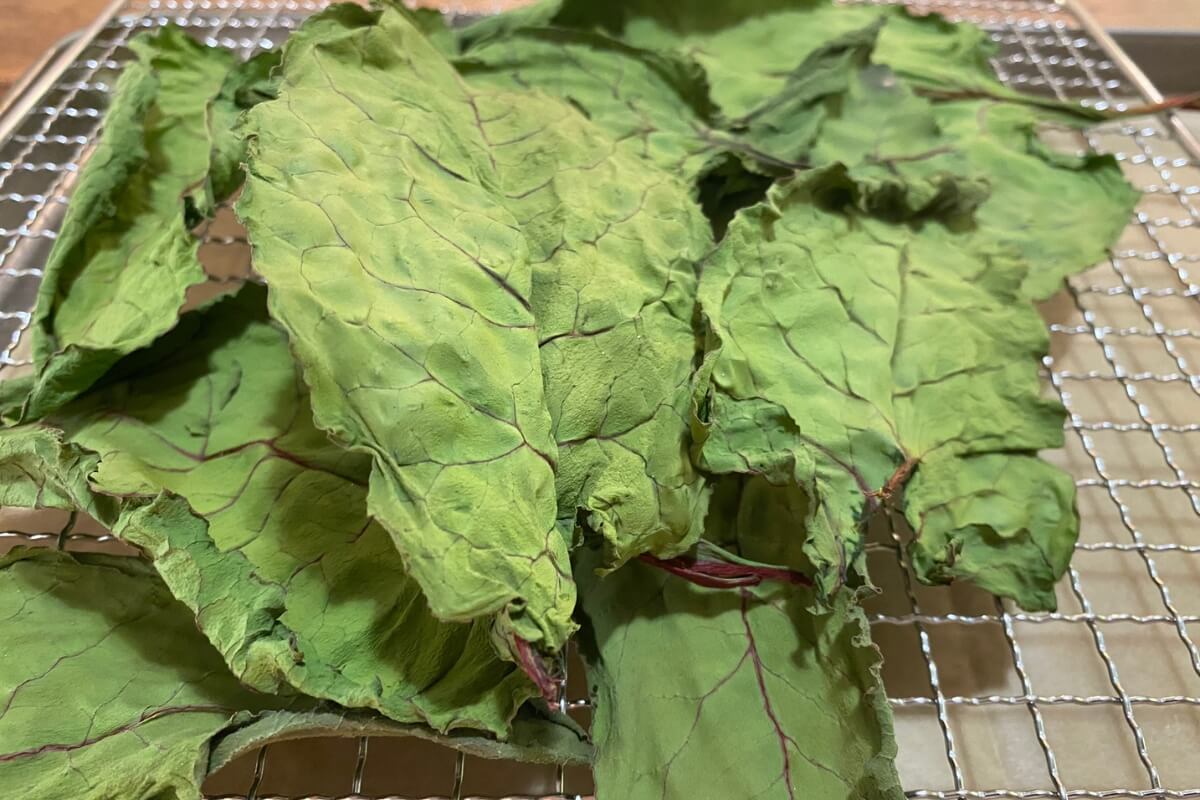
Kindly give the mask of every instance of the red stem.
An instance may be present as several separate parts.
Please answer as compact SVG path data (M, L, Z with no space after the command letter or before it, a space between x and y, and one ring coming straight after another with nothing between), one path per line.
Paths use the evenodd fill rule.
M547 703L553 706L559 702L559 682L547 667L545 661L528 642L521 638L514 636L513 641L518 664L534 683Z
M679 557L660 559L649 554L641 554L639 560L701 586L720 589L756 586L765 581L776 581L812 587L812 580L802 573L779 567L742 565L727 562Z

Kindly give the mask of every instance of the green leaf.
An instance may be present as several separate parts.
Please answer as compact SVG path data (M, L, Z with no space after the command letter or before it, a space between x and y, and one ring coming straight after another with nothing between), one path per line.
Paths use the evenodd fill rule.
M286 327L311 393L316 424L350 449L373 456L368 509L391 534L437 617L454 622L498 615L497 642L502 648L515 636L553 653L573 630L574 589L567 564L566 544L557 527L554 482L555 450L544 400L531 301L532 275L528 246L497 189L496 161L504 155L487 141L479 126L503 108L492 106L487 114L444 59L399 11L376 14L345 8L325 21L338 35L288 44L280 70L279 99L256 106L246 117L251 142L247 188L237 207L250 233L256 268L269 280L271 313Z
M956 550L970 550L972 559L956 564L955 576L983 576L990 558L996 572L1024 571L1021 577L986 578L989 587L1013 597L1029 609L1053 607L1052 585L1065 569L1077 531L1070 483L1055 477L1056 493L1041 489L1052 468L1025 469L1038 450L1062 445L1062 408L1040 397L1036 362L1048 346L1044 325L1019 290L1027 272L1023 262L1001 249L984 250L971 236L957 234L936 222L892 223L906 209L894 208L883 220L858 209L875 207L840 166L810 172L773 188L766 203L741 213L704 269L699 298L714 335L710 399L700 460L712 472L762 475L775 484L795 483L808 494L805 550L823 597L863 576L863 532L868 517L898 506L917 528L924 515L932 535L919 543L923 564L952 563ZM978 522L984 486L1001 464L1014 504L1038 496L1038 509L1024 521L1006 522L1000 536L987 535ZM964 496L966 508L931 519L930 510ZM902 490L915 471L920 489L911 506ZM930 569L919 574L926 580L949 578L951 571Z
M78 456L78 468L52 470L74 484L75 506L124 500L118 512L99 510L116 534L146 551L174 594L196 613L198 624L242 682L261 691L298 691L348 707L373 709L402 722L426 722L438 731L467 726L504 736L516 708L535 691L516 667L494 655L488 622L445 624L432 615L385 531L366 514L370 458L344 451L313 425L307 390L290 359L284 333L266 321L262 289L247 285L236 298L223 300L175 335L118 367L119 375L53 417L71 443L63 457ZM97 498L90 501L78 478L88 474ZM37 475L33 465L12 459L2 463ZM99 464L77 448L101 455Z
M668 4L629 0L600 4L579 0L562 0L544 3L471 26L460 38L468 45L507 35L523 27L548 24L585 29L599 27L635 46L685 54L695 58L708 72L717 105L733 119L749 113L763 100L782 91L797 67L830 42L881 22L885 23L872 62L888 66L922 91L937 97L984 96L1040 105L1078 116L1098 120L1098 114L1075 104L1024 95L1003 85L996 77L990 61L999 51L986 32L975 25L949 22L938 14L913 15L900 5L843 5L824 0L742 0L715 5L697 0Z
M738 144L718 129L724 124L709 96L709 88L703 69L690 58L633 47L601 33L560 28L522 28L503 38L490 38L455 61L455 66L472 85L512 90L537 89L568 101L613 138L625 151L641 156L658 167L687 178L695 176L722 150L736 148Z
M826 105L838 105L858 71L867 63L878 39L883 20L877 19L864 27L831 39L817 48L789 74L783 87L757 104L752 110L733 124L745 140L758 149L778 154L781 158L795 162L805 161L826 117Z
M17 416L35 420L84 391L122 356L148 344L175 324L189 286L205 281L185 210L185 197L199 187L207 172L211 142L206 121L206 105L218 92L234 60L230 52L198 44L179 28L167 27L152 36L138 35L128 44L137 58L124 69L105 119L104 131L73 192L69 209L45 268L32 329L36 379Z
M0 794L26 798L200 800L202 779L236 758L270 742L309 736L421 737L480 757L547 763L588 764L592 754L585 734L566 716L527 707L515 718L510 739L502 742L476 731L435 732L426 726L397 723L374 715L319 705L308 698L267 696L243 687L225 668L219 655L196 629L191 613L174 599L149 565L137 559L20 548L0 557L0 614L5 620L5 643L13 650L0 663Z
M447 20L441 11L433 8L419 7L411 8L396 0L382 0L406 14L408 19L417 29L421 31L433 46L443 55L449 58L456 54L457 46L454 33L450 28Z
M478 94L485 120L480 127L490 142L508 142L497 170L508 208L527 242L533 272L531 302L537 328L545 396L558 453L558 516L570 527L580 513L590 530L603 536L613 566L647 550L665 556L683 551L700 535L706 497L703 480L693 467L688 452L692 370L698 347L693 321L696 298L696 266L712 244L708 222L690 197L688 185L616 146L613 139L567 105L524 93Z
M593 572L599 557L583 552L576 574L586 620L581 640L594 705L592 732L597 750L595 773L599 800L700 797L898 799L903 797L893 762L896 752L891 715L879 676L880 655L870 641L864 614L843 594L827 616L808 613L811 592L770 585L738 590L706 590L635 561L601 580Z
M974 101L937 106L937 119L948 138L963 142L969 158L982 169L1006 176L1004 181L995 180L990 200L981 206L975 216L979 230L1002 246L1016 251L1029 265L1029 274L1021 289L1025 296L1041 300L1061 289L1064 278L1107 258L1109 248L1128 224L1141 194L1129 184L1113 156L1088 153L1078 156L1053 152L1039 139L1040 111L1029 107Z
M1053 609L1056 604L1053 582L1070 560L1079 525L1072 476L1031 455L985 454L977 456L931 459L922 464L905 489L905 514L915 534L908 553L919 578L931 583L946 583L959 578L968 578L994 594L1017 598L1028 608Z
M528 428L537 423L534 401L547 408L553 441L540 450L558 453L557 514L569 528L579 509L608 540L614 562L646 550L677 553L697 537L704 492L687 456L689 381L696 346L692 323L696 263L710 242L706 222L682 183L616 147L612 138L566 103L524 91L466 87L398 15L385 13L376 27L364 26L354 48L385 46L380 30L410 41L409 52L421 54L422 76L403 63L384 64L395 93L390 109L416 103L427 110L384 125L371 120L340 130L329 113L305 121L288 78L279 102L255 110L257 177L241 207L255 241L262 230L275 234L258 246L258 265L271 282L274 310L292 330L302 361L309 346L344 361L344 348L329 348L328 335L313 343L289 315L345 302L314 281L292 285L320 268L312 238L305 238L299 277L277 243L290 237L269 223L300 194L282 187L307 180L295 146L282 146L289 125L302 138L320 134L334 152L353 152L364 125L380 140L415 149L389 185L444 186L443 196L474 207L504 228L510 250L444 264L436 279L420 272L420 236L429 240L428 257L442 256L448 236L459 253L474 254L492 245L482 228L456 221L448 211L434 220L414 198L420 217L389 211L396 227L339 219L337 209L319 208L327 234L346 243L331 250L359 262L349 268L381 276L379 260L390 251L376 240L414 229L403 245L417 252L407 280L432 282L416 292L384 280L372 309L385 318L416 310L440 327L469 303L488 303L474 325L465 317L467 335L434 346L456 351L434 378L460 388L455 399L488 396L486 363L526 385L528 364L540 362L545 394L528 387L527 408L517 414ZM432 525L413 514L450 500L381 499L376 512L397 538L438 613L453 620L470 598L443 605L465 569L433 555ZM538 557L545 544L529 529L496 547L495 525L527 520L508 504L540 498L531 491L516 497L496 494L494 511L463 520L501 561L517 582L528 568L515 557ZM507 397L475 423L506 434L499 455L474 459L473 470L505 483L540 477L541 463L509 462ZM349 331L361 345L389 353L419 346L426 332L395 323L381 333L365 335L360 324ZM322 46L296 69L315 63L327 74L298 75L294 91L315 103L306 79L327 87L349 56ZM384 98L355 86L360 74L348 71L329 102L358 105L352 113L369 114ZM372 447L392 461L391 450L413 451L413 426L390 431ZM414 349L405 396L439 391ZM477 283L486 260L507 257L504 284ZM431 469L418 451L396 485L406 485ZM336 365L309 368L309 380L319 387ZM448 151L434 133L451 129L460 148ZM339 196L369 188L350 173ZM526 605L530 616L555 610L544 600ZM498 345L512 351L511 368L505 373L504 351L480 350ZM538 356L525 352L531 319ZM332 429L352 444L360 432L343 433L341 418ZM456 262L463 275L458 288L447 278ZM344 325L327 314L311 327ZM311 180L336 186L325 170ZM558 609L569 599L556 587ZM286 224L293 224L300 212L288 211ZM331 256L327 269L344 262Z
M672 50L689 54L707 70L716 105L730 118L738 118L751 113L765 100L782 92L790 81L795 80L799 66L829 43L876 26L880 17L891 12L883 8L866 6L834 6L830 3L799 0L777 2L732 3L723 15L707 19L699 9L691 20L671 20L654 13L629 13L624 27L625 39L642 47Z
M693 326L697 263L712 243L705 218L689 195L686 147L696 145L702 118L710 112L704 80L686 62L640 51L598 34L538 27L482 47L457 63L487 102L513 108L480 126L491 141L510 142L496 167L508 204L528 242L533 266L532 307L537 324L546 400L559 453L558 514L570 525L581 510L590 528L605 538L613 565L649 550L665 556L685 550L699 535L706 493L688 458L690 377L697 344ZM523 90L532 85L568 99L569 104L545 102ZM701 143L692 156L708 159L712 145ZM661 170L646 164L643 158L667 167Z
M1126 181L1112 156L1068 156L1053 152L1038 138L1041 124L1061 120L1061 115L1030 106L984 100L960 101L936 104L915 95L884 68L866 69L853 81L837 113L825 121L812 156L815 164L842 162L849 165L852 177L879 198L904 193L907 206L948 209L963 215L974 207L972 237L981 252L996 246L1007 248L1030 265L1021 292L1033 299L1043 299L1059 289L1064 278L1099 261L1127 223L1139 195Z
M281 56L279 49L262 52L235 66L227 75L218 93L209 104L207 122L212 148L208 178L207 216L214 212L216 204L231 197L245 180L242 165L246 158L245 140L238 128L238 122L243 112L260 102L274 98L276 88L270 72L278 65Z
M0 662L0 793L7 797L42 798L181 800L199 798L212 738L248 712L304 703L259 695L241 686L195 628L190 614L174 600L146 563L133 559L42 550L16 550L0 558L0 618L4 618L5 656Z

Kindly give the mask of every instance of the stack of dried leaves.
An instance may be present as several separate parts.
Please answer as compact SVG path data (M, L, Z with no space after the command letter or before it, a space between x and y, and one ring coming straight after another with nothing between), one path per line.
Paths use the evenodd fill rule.
M1017 96L994 80L982 32L886 7L846 7L816 0L549 1L451 32L436 15L338 5L308 20L281 49L242 63L173 29L137 39L44 275L34 329L35 375L3 384L5 428L0 434L0 504L89 513L143 553L144 560L19 550L0 560L0 795L30 798L196 798L206 773L261 742L314 733L427 736L490 757L594 764L601 798L900 798L891 721L864 615L866 527L877 519L913 530L908 556L921 581L971 580L1030 609L1050 609L1078 530L1072 481L1036 455L1061 443L1062 409L1040 397L1036 363L1048 340L1032 304L1099 257L1127 219L1134 197L1111 158L1055 153L1039 140L1041 125L1088 125L1086 112ZM254 280L197 305L193 288L206 280L193 230L232 199L252 242ZM596 708L590 737L548 707L563 646L577 633Z

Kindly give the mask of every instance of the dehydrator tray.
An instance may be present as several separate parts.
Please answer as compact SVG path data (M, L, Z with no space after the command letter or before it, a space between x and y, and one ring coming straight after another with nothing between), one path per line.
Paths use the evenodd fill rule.
M1109 122L1090 131L1085 143L1116 156L1144 197L1110 258L1077 277L1042 310L1052 333L1052 351L1044 365L1047 392L1068 407L1067 447L1049 455L1077 478L1083 530L1073 566L1059 588L1059 612L1027 614L972 587L932 588L917 585L892 534L877 535L870 554L872 576L885 592L869 604L875 637L886 657L884 680L896 714L902 781L913 798L1200 798L1200 279L1200 145L1179 113ZM323 3L294 0L118 0L90 27L58 45L19 83L0 112L0 379L19 374L28 364L27 328L41 271L79 171L92 149L131 35L169 23L181 25L207 44L229 47L244 55L275 46ZM580 798L592 791L587 771L487 762L418 741L314 739L273 745L211 777L205 791L219 800L328 800L444 798ZM1163 99L1086 11L1086 0L940 0L909 5L985 26L999 45L996 71L1008 84L1026 91L1118 109ZM0 551L21 544L87 549L121 547L87 523L65 531L43 515L0 514ZM211 263L244 268L249 251L234 221L222 218L207 230L201 254ZM576 669L563 704L586 720L583 683ZM456 10L486 14L503 4L462 1Z

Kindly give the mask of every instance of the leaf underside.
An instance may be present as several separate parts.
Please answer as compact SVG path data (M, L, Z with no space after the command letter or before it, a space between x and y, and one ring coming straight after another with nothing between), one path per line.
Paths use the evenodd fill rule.
M253 693L239 684L196 630L190 614L178 604L145 563L132 559L42 550L18 550L0 558L0 615L4 620L6 655L0 662L0 794L11 797L100 799L117 797L165 800L200 798L200 784L206 772L210 739L248 712L285 707L289 701Z
M591 571L599 559L582 557L577 572L586 624L581 643L595 707L592 730L598 753L595 769L599 800L696 797L825 798L903 798L895 770L891 716L879 677L879 653L869 642L865 616L844 593L830 614L814 615L805 610L812 598L787 586L732 590L704 589L636 562L600 580Z
M337 447L313 425L307 391L288 356L285 334L266 321L262 289L247 285L238 296L189 315L175 334L118 366L108 382L48 420L63 431L74 470L45 458L34 464L26 439L41 445L53 431L13 429L0 435L12 447L2 462L42 478L63 495L18 496L12 483L5 504L81 508L106 522L123 539L143 549L176 596L195 612L199 626L241 681L262 692L297 691L352 708L372 709L401 722L424 722L438 730L467 727L504 736L518 707L534 689L515 667L494 654L487 623L445 624L433 616L385 531L365 513L370 460Z

